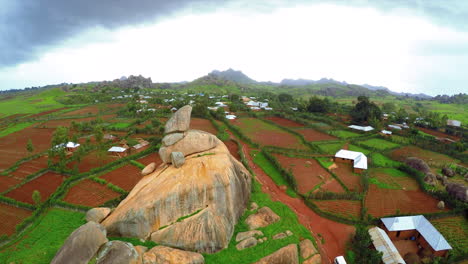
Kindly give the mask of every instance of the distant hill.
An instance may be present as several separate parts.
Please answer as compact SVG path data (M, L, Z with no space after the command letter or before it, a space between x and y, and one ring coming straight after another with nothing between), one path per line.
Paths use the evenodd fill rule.
M257 83L256 81L250 78L246 75L240 71L237 71L230 68L229 70L223 71L214 70L210 73L208 75L234 82L242 84L246 84Z

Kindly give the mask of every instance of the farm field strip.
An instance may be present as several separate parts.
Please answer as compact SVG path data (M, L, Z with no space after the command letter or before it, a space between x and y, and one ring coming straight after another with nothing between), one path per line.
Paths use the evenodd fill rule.
M41 198L41 202L44 202L61 184L64 180L65 176L52 172L48 172L25 184L20 187L9 192L5 196L25 203L34 204L34 202L32 199L32 193L36 190L40 192Z
M332 171L350 191L360 192L362 190L361 181L361 175L360 175L353 173L352 165L351 164L341 163L335 163L338 167L332 170Z
M20 223L26 218L32 215L32 211L25 209L12 206L6 204L0 203L0 223L1 221L0 230L0 235L10 235L15 233L15 227Z
M343 217L357 220L360 216L361 208L361 201L339 200L313 200L313 202L320 210L336 215Z
M190 125L190 129L200 130L216 135L218 132L211 122L211 121L207 119L197 118L191 118Z
M395 148L399 146L398 144L390 142L386 140L376 138L372 138L364 141L361 141L360 144L361 144L368 147L380 150L383 150Z
M103 204L107 201L114 199L120 196L120 194L110 189L105 185L96 182L89 179L84 179L77 184L71 187L68 191L63 200L68 203L82 205L92 207L96 207Z
M428 165L432 167L432 166L440 168L450 163L459 163L460 161L443 154L438 153L427 150L425 150L415 146L407 146L393 150L389 155L394 159L402 162L408 157L416 157L421 159L425 161Z
M315 141L321 141L335 140L339 139L335 137L325 133L320 132L316 130L309 128L301 128L294 131L296 131L302 135L303 135L306 140L314 142Z
M266 120L269 120L283 127L294 128L298 128L306 126L302 124L285 118L273 116L269 117L265 117Z
M462 255L468 253L468 221L462 216L457 216L453 217L449 217L432 220L429 220L444 237L452 247L456 254Z
M140 169L131 164L127 164L100 176L99 177L129 192L138 182L142 177L140 173Z

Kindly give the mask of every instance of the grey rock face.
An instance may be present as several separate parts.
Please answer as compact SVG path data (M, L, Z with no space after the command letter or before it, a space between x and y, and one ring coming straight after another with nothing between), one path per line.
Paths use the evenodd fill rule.
M185 159L183 153L181 152L172 152L171 155L171 161L173 165L177 168L179 168L185 163Z
M165 134L167 134L175 132L181 132L186 131L189 129L190 123L190 119L192 108L190 105L186 105L178 110L173 115L167 122L165 126Z

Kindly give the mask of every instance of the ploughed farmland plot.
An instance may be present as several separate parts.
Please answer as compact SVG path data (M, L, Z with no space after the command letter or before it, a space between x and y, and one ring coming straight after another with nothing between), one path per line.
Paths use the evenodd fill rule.
M136 160L136 161L146 166L147 165L153 162L155 162L157 168L162 162L162 161L158 153L159 152L155 152L143 157Z
M126 165L100 176L100 178L104 179L109 182L120 187L126 191L130 191L138 182L142 177L140 172L141 170L135 166L129 164Z
M6 136L0 138L0 171L8 168L15 164L19 160L27 157L31 155L27 150L26 147L28 140L31 139L34 147L34 151L32 154L34 154L48 150L50 148L50 144L54 129L42 129L29 127L20 131L12 133Z
M217 134L217 130L216 129L212 124L210 120L199 118L191 118L190 123L190 129L201 130L215 135Z
M429 220L444 237L452 247L455 254L458 255L464 255L468 254L468 221L462 216L457 216L453 217L449 217L432 220Z
M379 150L383 150L395 148L399 146L398 144L394 143L381 139L376 138L372 138L364 141L359 142L363 145L370 148Z
M119 158L110 154L105 150L101 151L95 151L91 152L84 157L83 157L79 163L76 161L71 162L66 165L70 169L74 169L76 165L77 166L80 173L86 172L94 168L97 168L119 159Z
M299 192L303 194L320 189L320 190L334 192L343 192L343 189L339 183L332 177L330 173L326 170L314 159L294 158L278 154L273 154L284 169L291 170L296 180Z
M109 114L107 115L103 115L98 117L94 117L76 118L71 118L61 119L51 120L41 123L36 126L39 128L56 128L60 126L69 127L70 127L72 122L78 123L83 122L89 122L98 118L100 118L105 121L113 119L117 116L114 114Z
M88 179L86 179L81 181L77 184L71 187L65 196L64 201L69 203L87 206L92 207L96 207L103 204L107 201L114 199L120 196L120 194L110 189L105 185L96 182Z
M339 200L313 200L313 202L320 210L336 215L346 218L355 219L353 220L358 220L360 216L361 206L361 201Z
M238 151L240 151L239 150L238 146L236 142L232 140L228 140L223 142L229 150L232 156L234 157L239 161L241 161L241 158Z
M11 187L15 185L20 183L21 181L21 180L14 177L10 175L11 176L8 176L0 175L0 192L3 192L7 190Z
M325 133L320 132L316 130L309 128L303 128L295 130L299 133L304 136L304 138L308 141L321 141L332 140L336 140L339 139L335 137Z
M6 196L25 203L34 204L34 202L32 199L32 193L36 190L40 192L41 196L41 202L43 202L60 186L63 181L65 177L62 175L52 172L48 172L35 179L9 192L4 196Z
M12 206L0 203L0 235L10 235L15 233L15 227L20 223L26 218L32 215L32 211L25 209Z
M421 159L425 161L428 165L432 167L432 166L440 168L449 163L459 163L460 161L445 155L434 152L427 150L425 150L415 146L406 146L392 151L390 155L394 159L400 161L404 161L408 157L416 157Z
M344 163L336 162L338 163L335 163L337 167L336 168L332 170L349 190L352 191L359 192L362 190L361 183L361 175L357 174L353 172L352 164Z
M45 156L41 156L41 157L25 162L18 166L18 168L14 171L9 174L15 178L16 178L21 180L25 178L29 175L37 172L42 169L47 168L48 164L47 163L48 158Z
M307 149L301 142L299 138L273 125L267 123L255 118L241 118L232 121L232 123L241 128L242 131L250 138L254 141L259 143L262 145L267 145L280 147L294 149Z
M284 118L280 117L273 116L271 117L266 117L265 119L272 121L279 125L284 127L295 128L304 127L304 125L300 123Z
M92 105L94 106L89 106L85 107L62 114L61 116L75 116L92 115L97 115L99 112L100 108L98 106Z
M368 210L368 213L375 217L381 217L391 215L398 213L405 214L411 214L432 213L442 211L437 208L438 200L427 194L421 191L400 190L386 189L380 188L374 184L370 184L366 198L365 205Z
M376 185L380 188L388 189L403 190L419 190L418 184L415 180L405 173L399 170L392 168L378 168L374 169L370 169L369 172L371 177L369 182Z

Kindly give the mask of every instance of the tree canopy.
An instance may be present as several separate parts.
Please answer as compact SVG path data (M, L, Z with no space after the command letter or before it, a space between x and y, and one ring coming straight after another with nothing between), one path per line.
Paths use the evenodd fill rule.
M359 96L358 98L358 102L352 110L350 114L354 122L361 124L366 123L367 123L371 120L381 120L382 116L382 113L379 107L374 103L369 101L369 98L366 96Z

